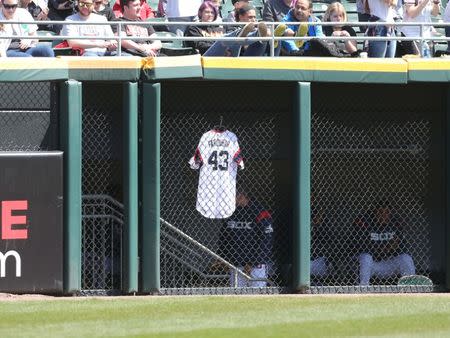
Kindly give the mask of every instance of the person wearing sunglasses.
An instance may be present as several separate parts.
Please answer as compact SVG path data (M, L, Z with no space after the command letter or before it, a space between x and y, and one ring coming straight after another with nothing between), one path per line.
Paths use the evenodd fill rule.
M22 23L20 24L7 24L10 26L13 36L17 36L17 39L12 39L6 52L7 57L53 57L54 55L53 51L49 46L43 45L38 45L38 37L36 32L38 28L38 26L34 24L28 24ZM2 7L0 13L0 20L23 22L30 22L35 21L31 15L26 9L18 8L18 0L2 0ZM33 37L31 38L20 38L22 37Z
M110 25L88 25L66 24L61 31L61 35L72 37L67 40L69 46L76 49L82 50L82 56L110 56L117 55L117 42L114 38L114 35ZM65 21L70 22L101 23L108 22L106 17L93 13L94 9L94 4L93 0L79 0L77 5L78 9L77 13L67 17ZM88 36L93 38L88 40L76 38L80 36ZM95 37L111 37L111 39L99 39Z

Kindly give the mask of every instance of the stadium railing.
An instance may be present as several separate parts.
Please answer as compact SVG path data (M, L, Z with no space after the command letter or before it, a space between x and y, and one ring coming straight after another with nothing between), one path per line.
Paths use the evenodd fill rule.
M270 36L264 37L231 37L227 36L217 37L197 37L169 35L168 36L158 35L158 40L165 42L170 41L183 43L186 41L267 41L270 46L270 56L275 56L275 50L274 45L275 41L296 40L303 40L307 41L316 38L307 36L281 37L274 35L274 29L280 24L287 24L284 22L265 22L270 30ZM388 40L405 41L419 41L422 46L428 41L436 43L449 42L450 38L445 36L436 36L426 37L423 33L425 27L431 26L448 27L450 23L419 22L415 23L396 22L388 24L397 28L408 26L412 26L419 27L421 34L415 37L394 36L386 37L355 36L349 37L333 37L329 36L321 37L322 40L338 41L355 40L359 42L370 41L384 41ZM118 44L117 52L120 57L122 54L121 40L132 39L138 41L145 41L152 40L152 38L146 37L123 36L117 35L113 37L109 36L76 36L54 35L47 35L38 39L49 41L58 41L71 39L90 40L117 40ZM86 25L106 25L115 26L119 32L124 25L131 24L145 26L155 26L163 24L168 27L172 26L181 25L186 26L186 22L138 22L114 21L99 23L94 23L58 21L39 21L39 24ZM364 26L368 27L375 26L384 26L387 22L355 22L309 22L308 25L321 26L347 25L355 27ZM194 22L190 25L203 26L210 26L215 24L219 26L229 27L244 26L247 22L219 22L215 23L207 22ZM1 39L36 39L35 36L2 35ZM0 24L12 24L16 23L25 24L38 24L34 21L0 21ZM300 22L289 22L288 25L300 25Z

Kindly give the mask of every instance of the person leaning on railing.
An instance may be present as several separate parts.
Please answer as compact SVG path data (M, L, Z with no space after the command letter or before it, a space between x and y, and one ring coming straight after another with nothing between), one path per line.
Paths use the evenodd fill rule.
M39 26L33 24L18 23L20 24L13 24L9 25L13 36L25 36L36 37L36 39L12 39L6 52L7 57L53 57L54 55L53 51L48 45L38 45L38 37L36 32ZM30 22L34 21L32 16L26 9L18 8L18 0L2 0L3 5L0 12L0 20Z
M124 24L121 27L120 36L141 37L145 37L154 38L151 40L139 40L125 39L121 40L121 48L127 53L133 55L146 57L149 56L158 56L162 45L161 41L157 39L156 34L152 26L146 25L147 26L132 24ZM123 16L115 20L120 21L132 21L138 23L143 22L140 17L141 1L139 0L121 0L122 11ZM118 26L114 26L115 34L118 35Z
M65 24L61 32L61 35L72 37L75 37L67 40L69 46L73 48L81 50L83 56L112 56L117 54L117 42L114 38L114 34L110 25L87 25ZM66 18L65 22L103 23L108 22L106 18L97 14L93 13L94 5L92 0L78 0L78 12ZM100 36L111 37L111 39L104 40L100 39L90 39L92 40L76 39L80 36L88 36L93 37Z

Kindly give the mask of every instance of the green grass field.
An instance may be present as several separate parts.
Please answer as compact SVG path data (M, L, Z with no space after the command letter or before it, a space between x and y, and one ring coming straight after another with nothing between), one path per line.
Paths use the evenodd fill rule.
M316 296L212 296L154 297L87 298L24 301L20 300L0 302L0 337L26 337L31 336L42 337L119 336L186 337L303 337L346 336L426 337L450 337L450 294L428 294L430 295Z

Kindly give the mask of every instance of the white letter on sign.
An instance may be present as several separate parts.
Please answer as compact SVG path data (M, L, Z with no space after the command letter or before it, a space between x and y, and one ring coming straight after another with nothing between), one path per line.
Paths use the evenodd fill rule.
M14 250L10 250L4 254L0 252L0 278L5 277L6 273L6 263L7 259L10 255L15 257L16 267L16 277L21 277L21 258L19 254L15 251Z

